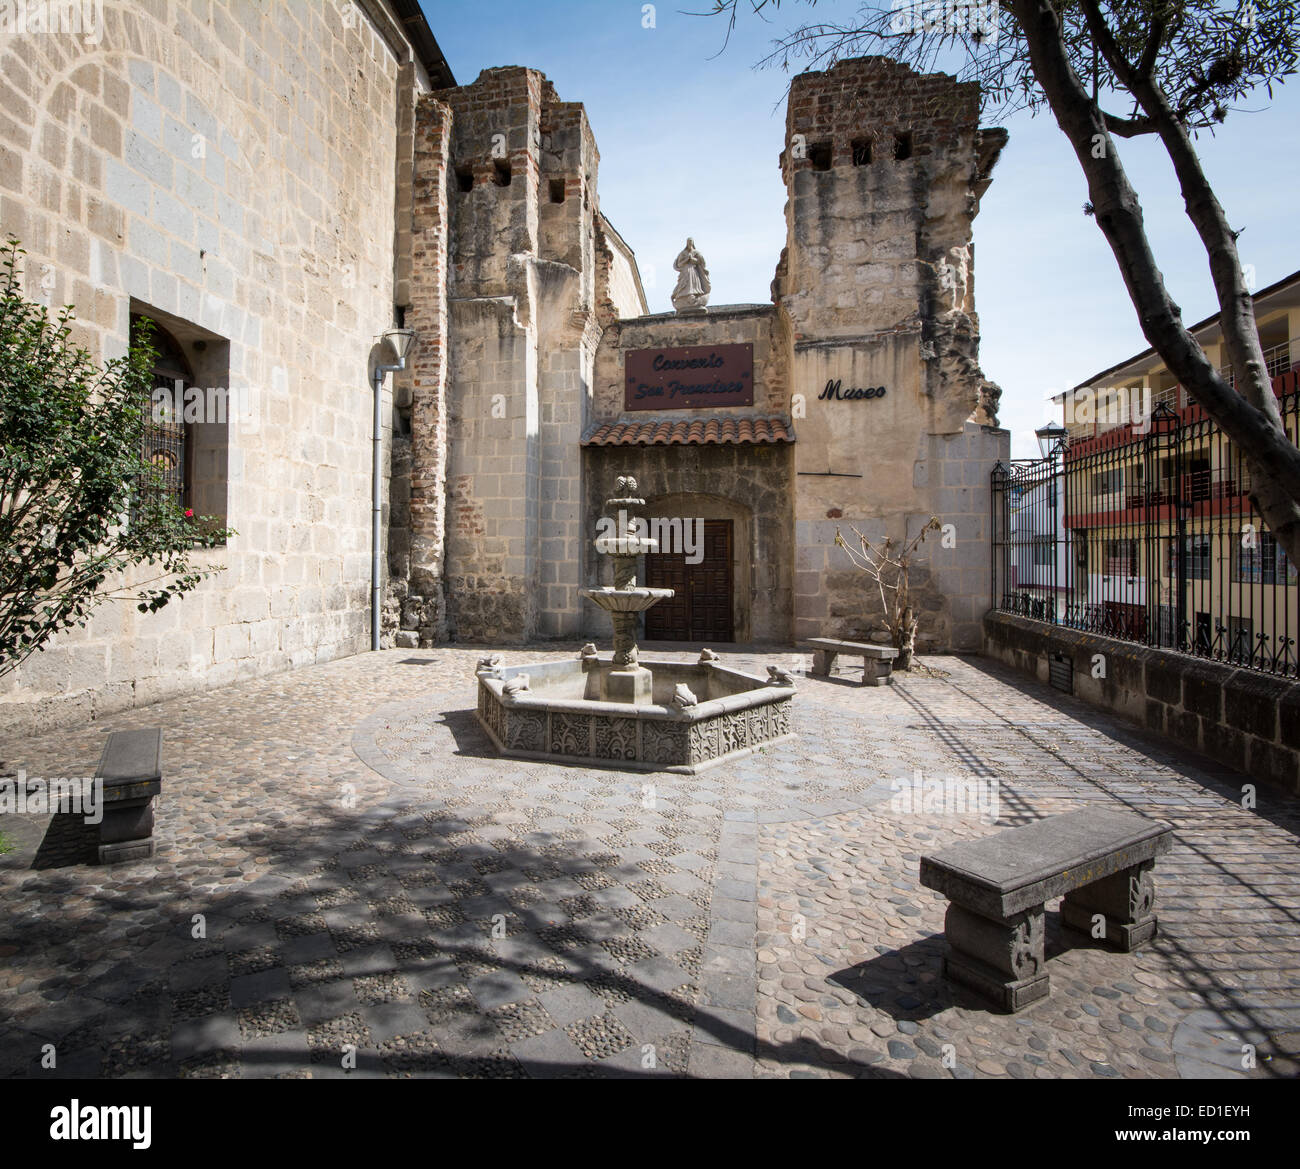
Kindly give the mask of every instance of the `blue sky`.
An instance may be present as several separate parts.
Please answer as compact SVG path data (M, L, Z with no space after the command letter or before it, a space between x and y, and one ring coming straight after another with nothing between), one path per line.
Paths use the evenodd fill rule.
M725 51L722 19L687 15L710 7L709 0L673 0L655 5L654 28L644 28L642 0L422 0L429 22L459 83L468 84L486 67L527 64L553 80L562 99L584 102L601 152L599 183L602 209L637 254L652 311L669 310L673 259L689 234L708 260L714 304L770 301L770 284L784 239L784 190L777 163L783 140L785 73L754 67L777 34L805 20L851 16L858 4L836 0L783 6L770 24L744 13ZM1003 389L1001 423L1013 431L1013 456L1036 454L1032 431L1049 417L1046 398L1146 347L1114 260L1094 221L1082 215L1087 187L1074 155L1050 116L1005 119L1011 137L975 224L977 307L981 323L981 365ZM1260 289L1300 268L1295 195L1300 182L1300 80L1242 104L1215 138L1201 137L1197 149L1233 225L1245 229L1238 242L1244 264L1253 265ZM1157 144L1144 139L1120 144L1121 157L1142 199L1148 233L1168 284L1190 324L1216 310L1204 250L1186 218L1171 167Z

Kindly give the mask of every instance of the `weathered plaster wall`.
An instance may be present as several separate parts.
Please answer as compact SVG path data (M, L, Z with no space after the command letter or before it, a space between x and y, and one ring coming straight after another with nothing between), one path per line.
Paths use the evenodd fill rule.
M616 319L645 315L648 308L637 272L635 256L627 243L603 222L599 225L606 247L608 271L605 280L607 286L611 316Z

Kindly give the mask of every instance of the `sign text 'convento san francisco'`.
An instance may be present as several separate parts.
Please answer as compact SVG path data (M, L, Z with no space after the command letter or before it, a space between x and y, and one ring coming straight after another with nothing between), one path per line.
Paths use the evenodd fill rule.
M752 405L754 401L753 370L753 345L749 343L662 349L633 350L626 353L624 409L629 410L670 410Z

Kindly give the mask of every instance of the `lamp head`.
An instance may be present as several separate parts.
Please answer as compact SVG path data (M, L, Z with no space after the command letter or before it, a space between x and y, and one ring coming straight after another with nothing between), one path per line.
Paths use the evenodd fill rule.
M1044 458L1049 457L1058 445L1068 437L1068 432L1066 428L1056 423L1049 423L1044 426L1036 429L1035 433L1041 453Z
M384 340L388 342L396 356L399 365L404 365L407 355L415 338L415 330L408 328L395 328L384 333Z

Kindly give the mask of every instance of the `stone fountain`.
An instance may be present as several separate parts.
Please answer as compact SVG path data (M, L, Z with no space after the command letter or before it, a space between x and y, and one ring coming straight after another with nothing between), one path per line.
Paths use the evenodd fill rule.
M585 645L576 660L503 667L500 655L489 655L478 663L478 719L500 753L517 757L693 773L789 737L794 680L777 667L769 667L767 680L722 665L719 657L706 647L694 664L663 661L640 662L636 640L638 614L674 594L673 590L643 587L635 581L638 557L659 550L657 541L639 533L635 515L645 502L636 497L637 481L623 475L605 506L618 518L605 517L594 545L599 555L611 557L614 585L580 589L580 594L609 613L613 624L613 656L602 660L594 644Z
M636 580L637 560L644 554L658 551L658 540L636 534L635 513L645 505L643 500L632 495L637 489L636 479L624 475L617 480L615 497L606 500L605 505L618 519L606 517L606 527L614 527L615 535L599 536L594 543L597 553L609 557L613 566L614 585L580 589L578 593L609 613L613 624L613 652L612 669L601 676L601 699L643 705L653 701L652 672L639 664L636 637L639 615L660 601L674 596L674 590L638 586Z

